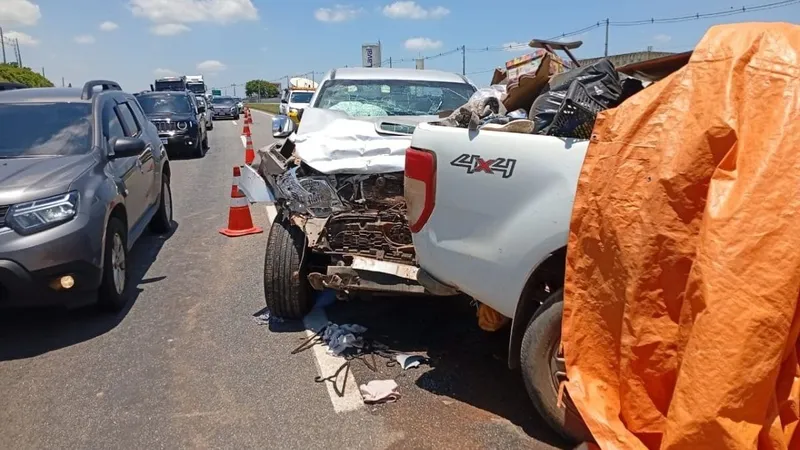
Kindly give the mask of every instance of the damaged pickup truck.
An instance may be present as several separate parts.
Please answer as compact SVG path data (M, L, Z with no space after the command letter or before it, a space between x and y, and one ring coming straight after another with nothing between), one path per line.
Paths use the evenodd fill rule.
M344 296L356 293L396 294L424 294L428 292L417 282L416 255L406 217L406 206L403 192L405 153L417 124L438 119L439 112L455 109L462 104L477 90L467 79L459 75L439 71L375 68L334 70L324 78L311 101L311 107L305 109L298 129L285 115L273 118L273 136L287 139L260 150L257 171L245 166L240 187L251 201L274 203L277 215L272 222L265 255L264 282L266 305L276 317L295 319L303 317L314 305L314 292L332 288Z

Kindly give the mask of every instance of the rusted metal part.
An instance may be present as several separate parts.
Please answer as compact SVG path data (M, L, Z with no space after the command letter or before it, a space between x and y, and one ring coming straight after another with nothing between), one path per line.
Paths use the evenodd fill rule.
M308 275L308 279L312 287L317 290L332 289L343 291L374 291L386 293L409 294L425 294L425 289L414 281L396 276L382 273L356 270L351 267L333 266L328 266L326 274L315 272Z

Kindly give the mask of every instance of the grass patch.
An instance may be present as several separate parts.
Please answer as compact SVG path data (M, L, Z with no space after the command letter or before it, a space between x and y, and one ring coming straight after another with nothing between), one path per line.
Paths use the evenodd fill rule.
M264 111L268 113L275 114L279 114L279 103L248 103L247 105L249 108Z

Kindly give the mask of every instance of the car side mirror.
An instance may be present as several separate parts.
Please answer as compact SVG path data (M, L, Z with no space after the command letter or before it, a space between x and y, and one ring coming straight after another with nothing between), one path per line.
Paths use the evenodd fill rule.
M204 113L206 111L206 107L204 106L198 106L198 112L200 113Z
M282 99L281 98L280 103L284 104L288 104L288 100L286 99Z
M114 153L109 156L113 159L132 157L137 156L144 152L146 145L145 141L139 138L129 137L116 137L111 140L111 147Z
M273 137L276 138L284 138L290 135L295 131L295 124L288 116L284 115L278 115L273 117L272 121Z

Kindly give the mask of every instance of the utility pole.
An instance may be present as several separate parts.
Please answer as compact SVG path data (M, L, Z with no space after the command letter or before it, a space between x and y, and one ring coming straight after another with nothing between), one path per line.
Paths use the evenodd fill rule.
M232 84L231 86L233 89L233 97L236 97L236 84Z
M608 18L607 18L605 22L605 49L604 56L608 58L608 54L609 34L609 30L610 22Z
M43 66L41 72L42 73L42 77L46 78L45 74L45 70Z
M462 53L462 75L466 75L466 58L465 45L462 45L461 49Z
M16 50L18 57L18 64L21 69L23 66L21 55L18 38L15 38Z
M65 87L65 80L63 76L62 79L62 88Z
M392 62L392 57L390 57L389 60L389 67L391 68L393 67Z
M7 63L6 57L5 46L5 40L3 32L2 27L0 27L0 47L2 47L2 50L3 64Z

